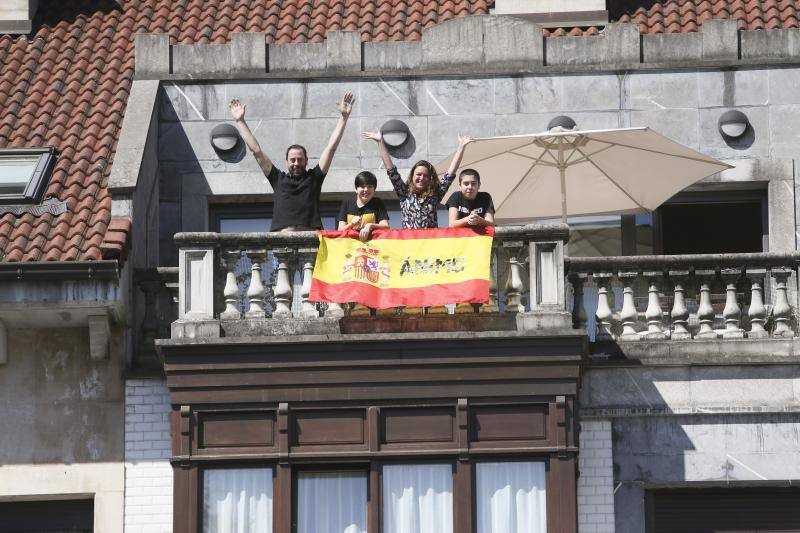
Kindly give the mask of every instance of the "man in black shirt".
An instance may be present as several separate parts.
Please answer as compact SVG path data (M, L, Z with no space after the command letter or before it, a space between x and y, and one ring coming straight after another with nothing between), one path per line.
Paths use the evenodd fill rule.
M274 195L274 204L271 231L296 231L322 229L319 207L320 194L323 181L330 167L333 157L341 139L355 99L351 92L347 92L338 104L340 117L326 147L321 154L318 165L310 170L306 169L308 161L306 149L300 145L291 145L286 152L287 172L279 171L270 159L262 150L258 142L245 121L246 106L234 97L229 107L244 142L252 152L273 189Z
M479 192L480 184L480 175L475 169L464 169L459 175L459 181L460 191L453 193L446 202L449 213L449 227L478 226L494 226L494 208L491 196L484 192Z
M389 217L385 205L381 199L374 197L375 190L377 186L377 180L374 174L368 171L361 171L355 178L354 183L356 191L355 197L346 198L342 203L337 218L338 230L354 229L359 231L359 238L364 241L369 240L373 227L389 227Z

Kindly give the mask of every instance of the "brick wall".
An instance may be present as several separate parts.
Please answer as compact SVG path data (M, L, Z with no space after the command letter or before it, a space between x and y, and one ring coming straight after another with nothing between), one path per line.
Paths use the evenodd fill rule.
M581 422L579 460L579 475L577 490L578 514L578 533L609 533L615 531L612 440L611 433L611 421L607 420Z
M170 463L169 396L166 384L159 380L127 380L126 385L125 412L125 514L124 522L126 533L172 532L172 491L173 475Z

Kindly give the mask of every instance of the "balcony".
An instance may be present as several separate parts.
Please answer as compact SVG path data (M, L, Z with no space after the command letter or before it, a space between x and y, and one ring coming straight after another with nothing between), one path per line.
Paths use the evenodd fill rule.
M226 234L208 233L181 233L174 237L180 249L177 320L171 323L171 340L180 344L215 338L397 333L472 332L497 331L529 335L587 335L595 357L676 358L682 353L700 353L722 343L747 340L777 340L766 354L795 354L798 253L780 254L767 253L576 258L564 254L570 231L565 224L498 227L493 244L490 297L486 305L459 304L438 308L401 308L378 311L348 304L318 304L308 300L318 241L315 232ZM149 307L144 321L152 338L158 321ZM153 278L147 278L151 292ZM762 346L754 351L765 353Z

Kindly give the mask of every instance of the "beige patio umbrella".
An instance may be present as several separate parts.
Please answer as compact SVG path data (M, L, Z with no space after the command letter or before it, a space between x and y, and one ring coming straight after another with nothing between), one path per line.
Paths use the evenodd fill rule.
M588 215L649 213L676 193L702 178L732 167L669 139L647 127L581 131L558 128L539 134L483 138L467 145L460 169L473 168L481 174L481 190L491 194L495 205L495 219L501 223L515 223L538 219ZM435 166L438 172L447 170L451 156ZM457 179L448 194L459 189Z

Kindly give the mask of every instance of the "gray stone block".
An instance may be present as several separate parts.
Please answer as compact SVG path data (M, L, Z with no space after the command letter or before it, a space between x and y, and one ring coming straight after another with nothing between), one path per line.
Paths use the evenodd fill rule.
M769 252L795 252L795 235L794 231L795 221L795 189L791 180L774 180L769 182L768 189L768 198Z
M540 25L511 17L494 16L484 19L483 37L484 61L487 70L511 69L528 69L542 66L544 61L543 50L543 33Z
M422 42L388 41L386 42L371 42L363 43L363 58L365 71L377 71L381 72L397 70L401 71L418 69L422 64Z
M323 43L298 43L296 44L286 44L270 45L268 50L269 72L317 72L326 70L326 45Z
M220 83L196 83L168 82L163 85L163 93L160 104L160 120L165 121L197 121L218 119L230 119L225 85ZM248 118L251 110L248 106Z
M177 320L171 324L171 338L175 339L184 338L190 339L205 338L216 338L221 337L221 329L219 320L197 320L193 321Z
M163 123L159 125L158 145L159 161L185 161L208 160L217 160L218 158L210 143L210 131L218 123L210 122L184 122L182 123Z
M458 79L429 79L415 85L417 91L416 98L419 108L419 112L424 115L472 115L480 113L490 113L494 97L494 87L493 80L489 78L460 78Z
M135 73L138 78L158 78L170 74L170 55L169 34L138 33L135 38Z
M629 75L629 109L655 109L678 108L694 108L698 106L698 84L696 72L670 72L640 73L636 72Z
M192 45L172 45L172 73L177 74L185 74L195 78L228 74L231 69L231 47L226 44L196 44Z
M739 56L739 47L738 20L734 19L713 19L704 21L702 27L702 60L708 60L718 61L725 60L737 60Z
M459 132L477 138L495 136L495 120L493 116L488 116L433 116L428 118L428 151L431 158L435 155L446 155L451 153L457 148Z
M266 33L233 33L231 39L230 51L231 55L231 69L232 73L244 73L248 72L259 73L265 73L267 68L267 54Z
M312 119L299 119L293 121L295 141L305 146L308 152L309 158L318 158L321 154L326 145L338 119L328 118L316 118ZM350 127L345 130L335 156L359 156L360 133L356 128Z
M392 157L398 168L406 168L411 166L416 160L428 158L428 121L427 117L389 116L379 117L361 118L358 127L358 131L376 131L385 121L395 118L402 120L408 127L414 139L414 151L409 153L407 158ZM385 177L385 171L380 166L377 147L374 141L361 139L359 135L360 143L360 155L364 168L370 169L380 177L382 173ZM369 165L369 161L375 162Z
M423 56L423 67L427 69L464 71L464 69L481 67L483 62L483 18L479 16L469 16L450 20L440 24L433 25L423 30L422 42Z
M698 83L699 105L703 107L765 105L770 104L769 91L769 77L764 70L737 69L724 71L714 70L701 71L697 73Z
M343 73L360 71L362 62L361 53L361 36L360 32L354 31L329 31L327 34L326 49L326 55L327 71L332 72Z
M694 149L699 149L699 113L697 109L650 109L652 110L630 111L630 127L648 126L659 133Z
M418 95L425 82L413 80L382 79L378 81L366 81L359 84L358 103L361 117L413 116L420 114L420 106L418 102Z
M638 24L628 23L610 23L606 27L602 35L586 37L557 37L549 38L547 42L545 61L547 65L595 65L599 64L618 65L640 64L640 40Z
M360 116L360 100L358 96L360 84L357 80L350 79L342 81L310 81L302 85L298 95L300 99L299 116L305 118L311 118L324 117L337 118L341 115L337 105L347 90L354 92L356 98L350 118Z
M550 112L556 114L560 114L571 111L616 111L620 109L620 80L616 75L598 74L587 75L543 76L523 77L517 85L516 104L520 113L537 113Z
M769 107L769 119L771 139L771 153L772 157L776 157L797 158L800 153L800 122L800 105L796 104L790 105L774 105Z
M796 28L788 29L741 31L741 59L783 59L800 58L800 29Z
M771 105L782 104L800 104L800 90L797 89L800 87L800 68L774 68L766 71L769 87L769 102Z
M225 91L223 105L224 114L222 118L229 119L228 102L233 98L237 98L247 106L246 117L251 128L255 128L259 120L266 119L292 118L300 115L303 103L304 85L299 83L265 80L235 81L224 85Z
M679 63L699 61L702 57L702 35L698 33L660 33L642 36L642 59L644 63Z

